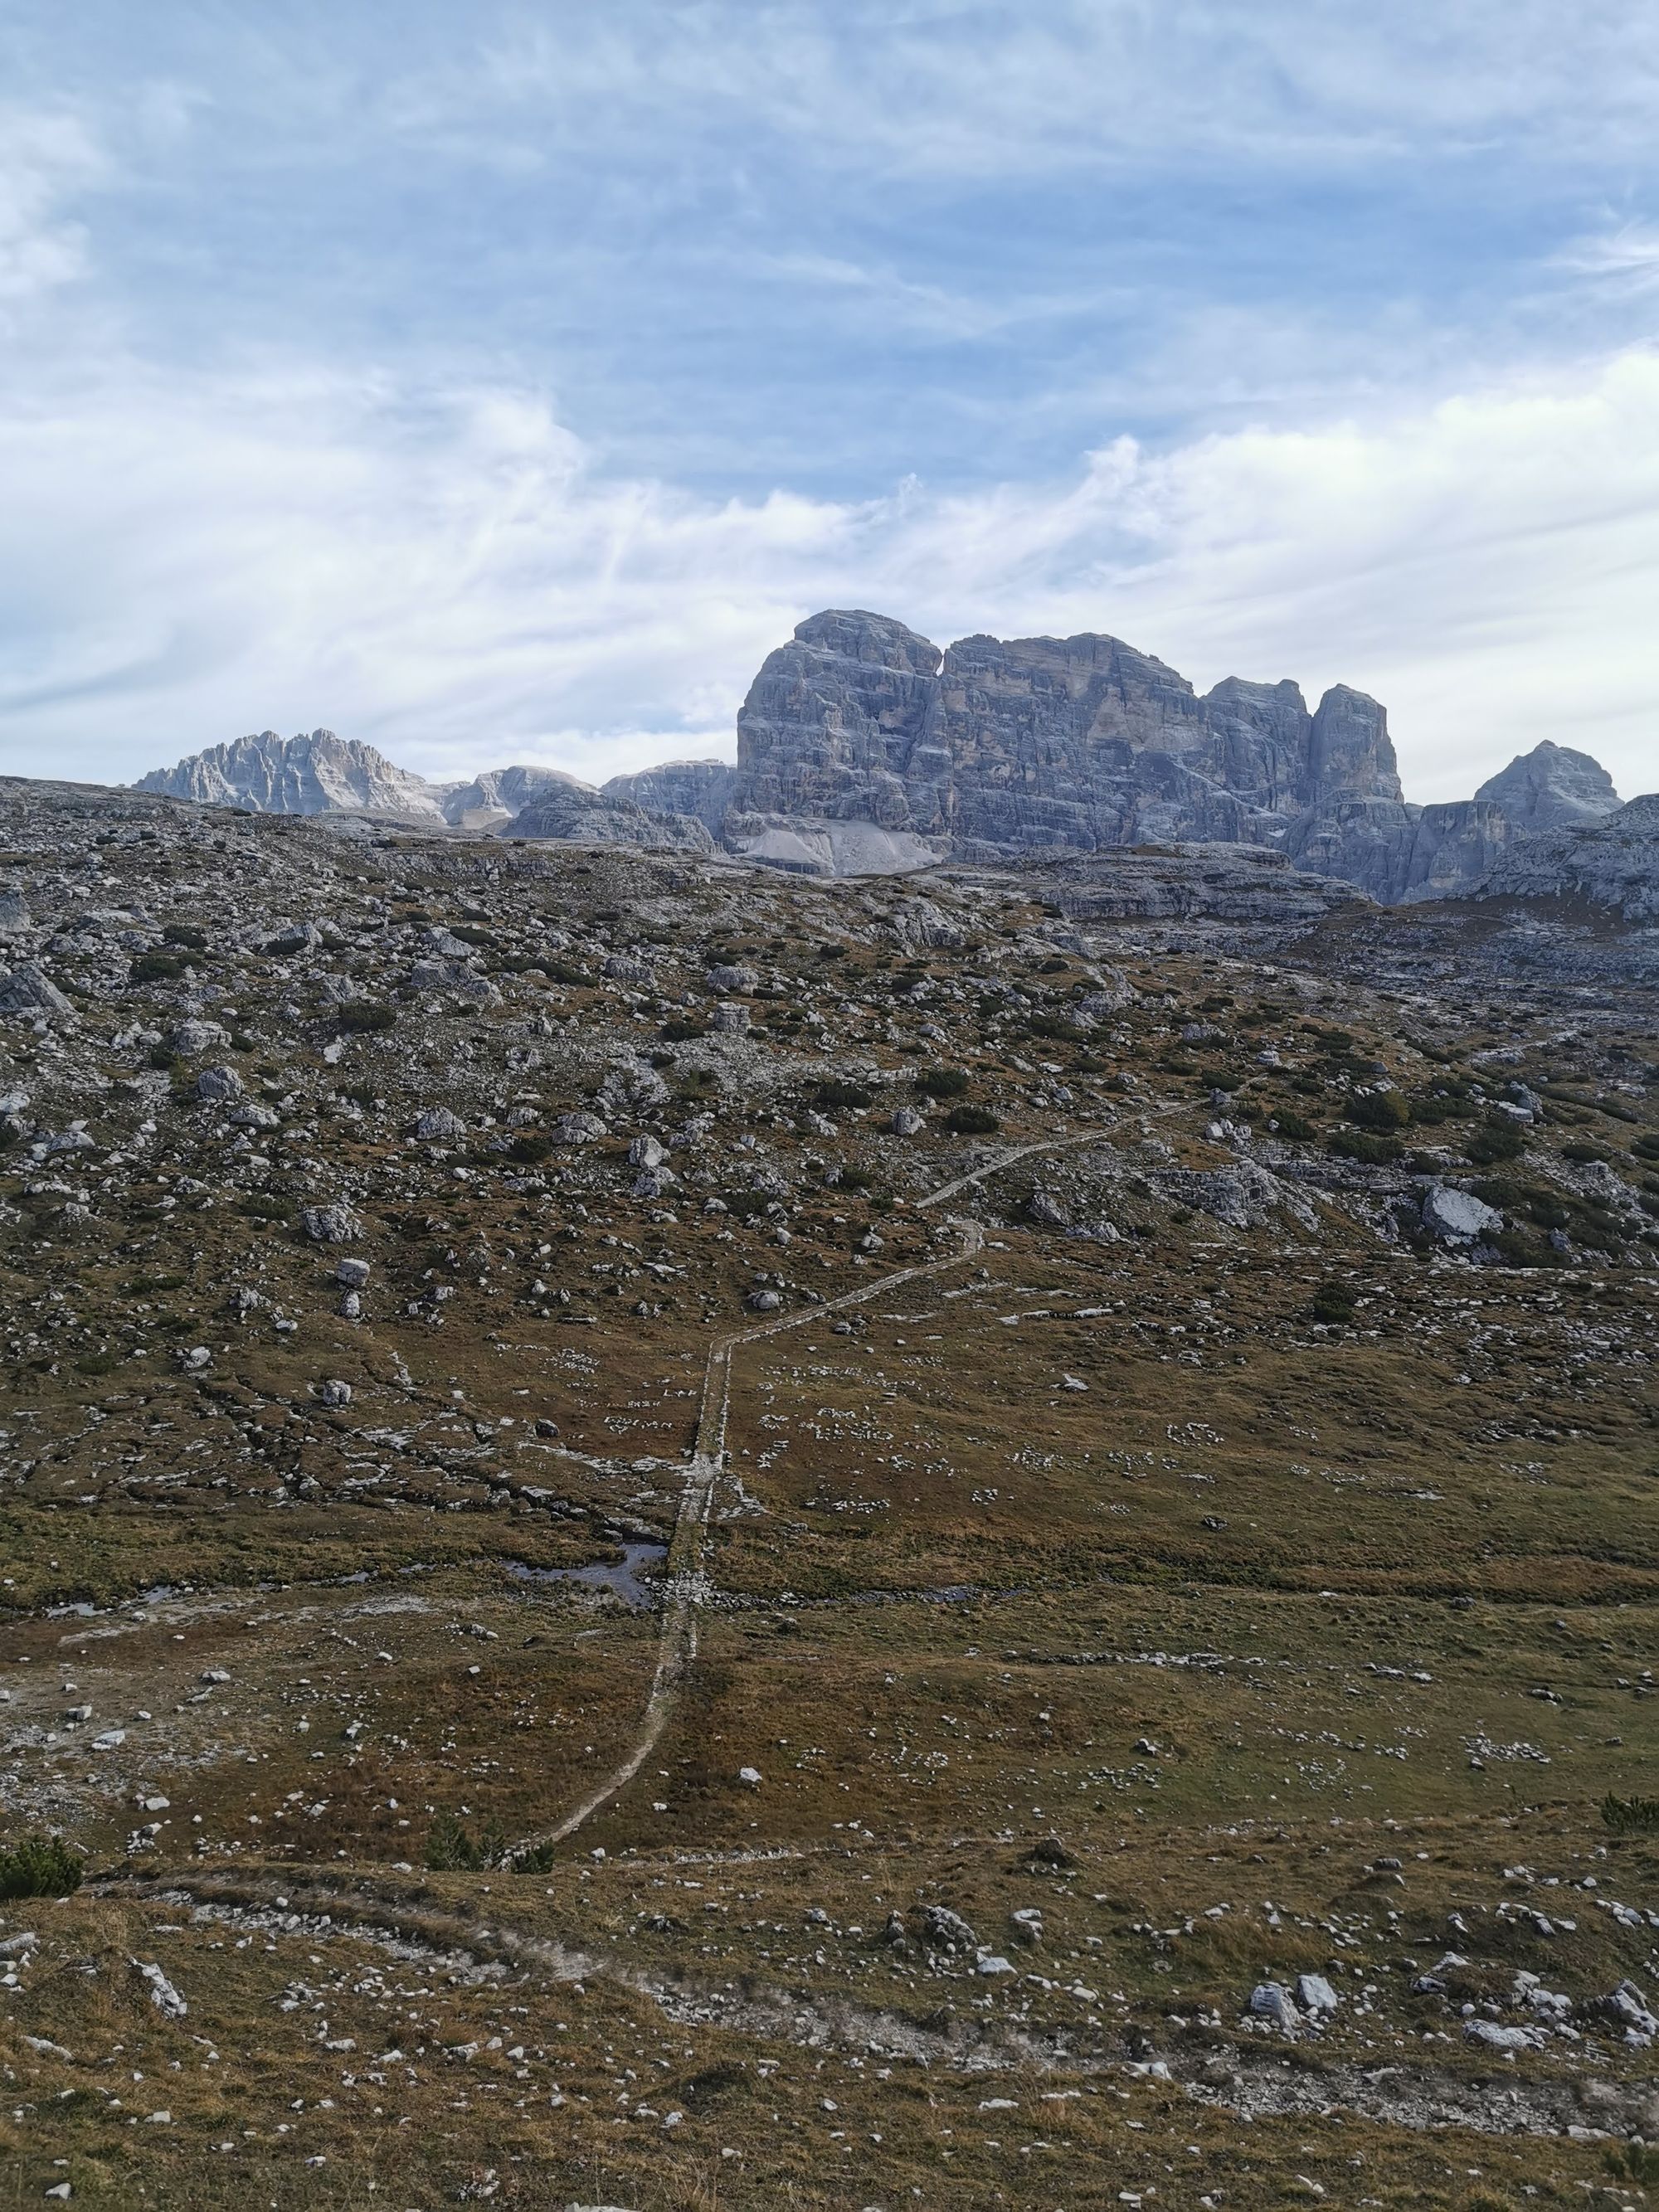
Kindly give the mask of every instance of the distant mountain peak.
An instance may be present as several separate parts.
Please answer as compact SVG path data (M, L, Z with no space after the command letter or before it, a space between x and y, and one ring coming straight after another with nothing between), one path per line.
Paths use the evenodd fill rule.
M1516 829L1528 832L1589 826L1608 818L1620 805L1617 791L1607 772L1589 754L1544 739L1526 754L1516 756L1506 767L1480 787L1474 797L1497 803Z
M397 766L371 744L321 728L285 738L271 729L212 747L140 778L134 788L195 803L245 807L251 811L309 816L349 811L426 820L443 818L438 793L421 778Z

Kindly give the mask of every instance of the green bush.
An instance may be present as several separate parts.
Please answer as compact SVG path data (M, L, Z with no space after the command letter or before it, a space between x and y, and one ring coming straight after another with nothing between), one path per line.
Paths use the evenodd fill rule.
M139 954L131 960L128 979L135 984L175 979L183 974L185 963L179 956L155 951Z
M209 939L204 931L192 926L172 923L163 929L163 938L167 944L196 951L206 951Z
M939 1067L924 1070L917 1077L915 1087L920 1095L937 1099L961 1097L969 1087L969 1077L965 1071L955 1068Z
M1293 1140L1307 1140L1317 1134L1317 1126L1294 1111L1280 1109L1273 1115L1277 1134Z
M13 1844L0 1847L0 1899L68 1896L80 1887L83 1872L82 1862L58 1837L29 1834Z
M1403 1094L1397 1091L1370 1091L1349 1100L1346 1110L1347 1119L1355 1126L1375 1132L1390 1132L1404 1127L1411 1119L1411 1109Z
M660 1027L659 1036L667 1042L685 1042L702 1038L708 1034L707 1025L694 1020L676 1018L665 1022Z
M1354 1321L1356 1310L1356 1294L1349 1285L1338 1282L1328 1282L1319 1286L1314 1295L1309 1309L1310 1318L1316 1322L1328 1325L1351 1326Z
M819 1085L816 1096L816 1103L820 1109L828 1111L868 1108L872 1103L872 1094L858 1085L837 1081L827 1081Z
M996 1133L1000 1127L1000 1117L986 1108L975 1105L961 1105L952 1109L946 1118L944 1127L950 1133L955 1134L988 1134Z
M1333 1132L1328 1139L1328 1149L1334 1153L1363 1164L1393 1164L1403 1156L1405 1147L1397 1137L1344 1128Z
M396 1024L397 1010L387 1003L352 1001L335 1008L332 1018L337 1031L350 1034L373 1034L388 1031Z
M1644 2188L1648 2185L1659 2185L1659 2147L1649 2144L1630 2142L1607 2148L1602 2154L1608 2172L1627 2182Z
M454 1814L445 1810L436 1815L428 1833L425 1857L426 1867L435 1871L480 1871L501 1867L506 1856L506 1838L497 1821L486 1821L476 1837Z
M1616 1834L1659 1835L1659 1797L1633 1796L1626 1800L1609 1791L1600 1807L1603 1823Z
M1494 1116L1483 1122L1465 1143L1466 1156L1476 1164L1492 1164L1517 1158L1523 1151L1524 1140L1522 1127L1508 1118Z
M294 1208L291 1202L277 1197L255 1194L237 1200L234 1210L240 1214L250 1218L274 1222L286 1221L293 1218Z
M545 1159L553 1150L553 1139L543 1132L527 1131L520 1133L513 1139L508 1147L508 1157L520 1164L534 1164Z

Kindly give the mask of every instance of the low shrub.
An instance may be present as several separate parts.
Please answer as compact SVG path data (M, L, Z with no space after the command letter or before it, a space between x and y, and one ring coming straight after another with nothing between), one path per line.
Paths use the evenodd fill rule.
M1363 1164L1382 1164L1395 1163L1403 1156L1405 1147L1397 1137L1377 1134L1351 1128L1342 1128L1332 1133L1328 1140L1328 1149L1334 1153Z
M1476 1164L1492 1164L1517 1158L1525 1147L1522 1127L1510 1119L1494 1116L1483 1122L1464 1144L1465 1155Z
M1397 1091L1370 1091L1351 1099L1346 1108L1346 1118L1357 1127L1375 1132L1390 1132L1404 1127L1412 1118L1411 1108L1403 1094Z
M332 1018L337 1031L356 1035L382 1033L394 1027L397 1018L396 1008L385 1002L350 1001L336 1007Z
M999 1117L985 1107L975 1105L963 1105L954 1108L945 1119L945 1128L952 1134L989 1134L997 1132L1001 1127Z
M131 960L128 979L134 984L175 979L184 973L185 963L178 955L155 951L139 954Z
M1602 1821L1615 1834L1659 1835L1659 1797L1642 1796L1622 1798L1609 1790L1600 1808Z
M15 1844L0 1846L0 1899L68 1896L80 1887L83 1872L82 1862L60 1838L28 1833Z

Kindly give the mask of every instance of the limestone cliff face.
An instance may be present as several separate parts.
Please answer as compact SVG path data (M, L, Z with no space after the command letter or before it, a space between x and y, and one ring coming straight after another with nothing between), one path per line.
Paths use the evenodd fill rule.
M1659 792L1634 799L1604 821L1591 826L1565 829L1519 837L1486 875L1474 896L1567 899L1616 912L1630 923L1659 923Z
M706 854L714 851L714 841L704 824L682 814L653 814L625 799L610 798L574 778L554 773L501 832L514 837L588 843L624 842L649 849L677 848Z
M941 655L938 649L896 621L867 613L831 611L799 624L792 642L768 655L738 716L738 775L731 802L734 811L751 816L865 820L890 830L913 827L906 780L912 756L923 741Z
M1517 831L1499 806L1481 799L1418 806L1397 799L1354 798L1305 814L1291 825L1285 842L1285 853L1303 868L1356 884L1385 904L1455 896L1475 884L1503 854Z
M836 611L813 617L763 664L738 716L738 760L726 832L745 843L818 823L854 820L987 860L1054 846L1088 851L1125 843L1191 839L1267 842L1313 803L1341 796L1400 796L1383 709L1362 694L1339 687L1310 714L1297 685L1228 679L1204 696L1168 665L1109 635L1022 639L963 638L943 653L901 623L867 612Z
M1607 772L1589 755L1545 740L1479 787L1475 799L1497 803L1516 829L1528 832L1591 826L1613 814L1620 806L1618 793Z
M1310 710L1296 683L1226 678L1204 695L1165 663L1105 634L1003 640L973 634L943 651L900 622L866 611L829 610L809 617L761 666L738 717L738 762L684 761L613 778L599 791L556 770L518 765L439 788L397 768L372 747L322 731L285 740L269 732L217 747L142 780L142 790L284 813L366 811L514 836L729 852L780 868L827 874L906 872L946 856L989 866L1136 846L1221 845L1271 849L1295 866L1391 903L1457 896L1486 883L1610 883L1629 908L1628 872L1650 865L1651 836L1631 832L1609 778L1590 756L1546 741L1491 778L1470 800L1419 807L1405 801L1383 708L1361 691L1337 684ZM1600 826L1613 842L1583 848L1558 842Z
M652 769L613 776L601 788L603 796L641 807L647 812L684 815L702 822L712 832L718 828L729 804L735 771L730 762L708 759L663 763Z
M270 730L210 749L140 779L135 788L201 804L240 806L257 812L313 815L353 810L427 821L441 819L439 795L422 779L395 766L373 746L322 729L286 738Z
M446 788L441 802L445 818L453 826L473 830L495 829L516 818L526 805L553 783L570 781L557 771L537 766L519 765L484 773L470 782Z
M1517 843L1546 830L1594 827L1613 815L1620 802L1611 780L1592 757L1545 741L1482 785L1473 799L1416 807L1400 799L1396 778L1394 798L1340 797L1313 805L1288 831L1284 849L1301 866L1352 882L1383 902L1398 903L1460 895L1482 882L1510 856Z

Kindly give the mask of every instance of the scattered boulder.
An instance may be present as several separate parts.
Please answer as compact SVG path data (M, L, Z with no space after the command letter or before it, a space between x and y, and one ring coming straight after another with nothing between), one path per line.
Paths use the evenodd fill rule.
M343 1243L356 1241L361 1234L361 1225L349 1208L341 1203L327 1203L307 1206L301 1209L301 1221L306 1235L315 1242L328 1243Z
M1301 2013L1287 1989L1277 1982L1269 1982L1253 1988L1249 2003L1249 2010L1254 2015L1269 2020L1285 2032L1293 2031L1301 2025Z
M466 1125L460 1116L444 1106L424 1109L416 1120L413 1133L419 1141L453 1142L465 1139L467 1133Z
M1503 1214L1472 1194L1452 1185L1436 1184L1425 1195L1420 1207L1424 1228L1449 1245L1471 1244L1503 1227Z

